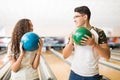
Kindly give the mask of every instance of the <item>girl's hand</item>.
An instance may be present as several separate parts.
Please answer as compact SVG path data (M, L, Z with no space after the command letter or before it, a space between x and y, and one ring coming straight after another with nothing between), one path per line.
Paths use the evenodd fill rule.
M43 46L43 41L40 37L39 41L38 46L39 44L38 52L40 52L40 54Z
M25 55L25 51L24 51L22 46L24 45L21 43L20 44L20 56L24 56Z

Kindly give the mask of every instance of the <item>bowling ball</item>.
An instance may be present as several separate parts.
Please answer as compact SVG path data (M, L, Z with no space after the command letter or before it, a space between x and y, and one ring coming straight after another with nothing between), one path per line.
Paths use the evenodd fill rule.
M83 45L79 42L81 41L84 36L85 38L85 35L87 35L91 37L92 37L92 35L90 31L84 27L80 26L82 27L80 27L77 29L76 30L74 34L72 35L73 41L76 43L74 44Z
M39 41L39 37L36 33L32 32L28 32L26 33L22 36L21 41L23 44L23 46L22 46L25 51L33 51L38 49L39 45L38 46Z

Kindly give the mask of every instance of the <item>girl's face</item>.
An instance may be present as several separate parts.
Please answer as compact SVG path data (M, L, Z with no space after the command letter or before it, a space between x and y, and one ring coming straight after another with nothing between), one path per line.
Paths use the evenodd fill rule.
M33 25L31 21L29 21L30 25L30 31L33 31Z

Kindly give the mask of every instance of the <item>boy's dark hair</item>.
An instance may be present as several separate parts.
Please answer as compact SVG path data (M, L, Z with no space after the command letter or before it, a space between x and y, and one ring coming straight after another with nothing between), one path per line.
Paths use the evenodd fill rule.
M81 14L86 14L88 16L88 20L90 20L91 13L90 9L86 6L79 6L81 7L76 7L74 10L74 12L77 12Z

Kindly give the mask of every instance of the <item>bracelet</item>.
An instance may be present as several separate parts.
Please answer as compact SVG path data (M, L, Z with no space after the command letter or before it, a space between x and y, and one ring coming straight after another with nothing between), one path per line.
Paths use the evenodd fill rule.
M73 46L74 46L74 43L70 44Z
M74 46L74 43L71 44Z

